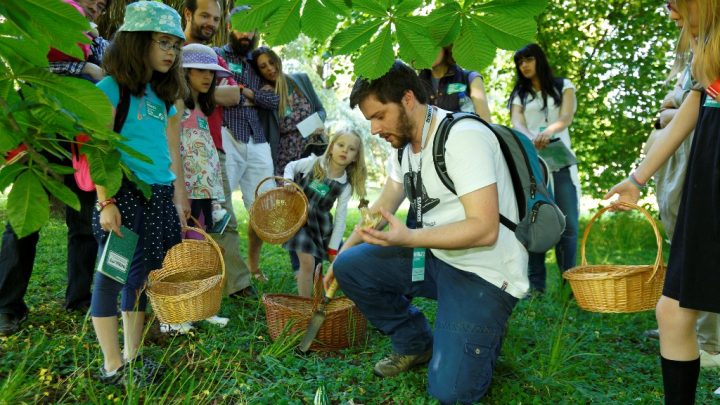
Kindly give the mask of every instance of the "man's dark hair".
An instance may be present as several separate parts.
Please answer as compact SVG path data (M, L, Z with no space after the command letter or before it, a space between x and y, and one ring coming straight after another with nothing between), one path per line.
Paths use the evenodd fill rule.
M353 87L350 97L350 107L353 108L372 94L381 102L385 104L389 102L400 103L403 96L408 90L412 91L419 102L424 104L428 101L427 93L423 84L414 70L403 62L398 60L394 62L392 66L388 72L379 78L372 80L368 80L362 77L357 79Z
M194 14L197 9L198 5L197 4L197 0L185 0L183 6L184 9L188 9L191 13L192 14ZM218 0L212 0L219 4L218 5L218 6L222 6Z

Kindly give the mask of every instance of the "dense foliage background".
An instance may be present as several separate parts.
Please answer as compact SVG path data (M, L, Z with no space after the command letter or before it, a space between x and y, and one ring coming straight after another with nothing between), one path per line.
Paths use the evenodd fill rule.
M462 66L480 70L484 76L495 121L509 122L505 104L514 80L511 51L535 38L546 50L557 74L571 79L576 84L579 107L572 128L573 144L579 157L584 193L596 197L627 173L649 131L650 123L667 88L664 84L676 31L667 19L664 3L654 0L588 2L577 0L495 0L491 1L389 0L246 0L255 6L247 15L239 13L232 22L238 30L258 26L268 44L277 46L289 70L303 70L312 75L328 112L331 127L352 126L364 133L370 152L371 180L382 181L387 146L370 135L365 121L346 106L350 83L359 74L370 77L380 75L397 55L423 68L430 64L440 45L455 42L454 55ZM47 160L48 155L59 159L67 156L67 145L79 131L91 134L94 140L83 148L90 157L91 173L96 182L114 190L129 173L119 162L118 137L108 130L110 107L103 95L88 82L49 74L44 68L46 51L52 46L70 54L77 53L76 42L85 40L81 33L88 25L75 10L59 1L31 0L0 4L0 155L25 142L30 152L23 159L0 170L0 191L13 184L9 197L8 216L17 233L22 236L40 228L48 219L46 191L73 207L78 205L76 197L59 181L58 175L68 170ZM99 22L101 33L108 39L121 23L126 0L116 0ZM168 0L179 11L184 0ZM224 10L232 8L232 0L221 0ZM224 43L226 36L221 29L216 44Z

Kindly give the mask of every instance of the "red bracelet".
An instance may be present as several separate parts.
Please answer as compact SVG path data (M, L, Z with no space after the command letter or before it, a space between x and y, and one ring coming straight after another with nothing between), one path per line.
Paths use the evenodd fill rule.
M716 99L720 93L720 79L717 79L705 89L707 95L714 99Z
M244 90L245 86L245 85L241 83L239 84L238 85L238 86L240 90L241 94L243 90Z
M110 198L105 200L100 202L100 201L96 203L95 207L98 212L101 212L106 206L117 203L115 198Z
M329 248L327 250L327 254L330 256L337 256L338 252L338 250Z

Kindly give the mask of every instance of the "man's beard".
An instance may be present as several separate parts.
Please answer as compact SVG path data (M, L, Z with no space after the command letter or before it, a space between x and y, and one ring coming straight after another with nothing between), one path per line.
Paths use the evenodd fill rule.
M209 36L203 33L203 28L205 27L199 25L195 25L194 21L190 21L192 25L191 30L193 38L204 44L209 43L216 32L215 28L210 28L213 30Z
M236 38L234 35L230 34L228 37L230 46L234 53L243 57L253 50L254 50L255 46L255 41L252 39L243 38L241 39Z
M403 108L399 106L398 126L397 131L397 135L398 145L391 145L397 149L401 149L411 142L413 132L415 131L415 126Z

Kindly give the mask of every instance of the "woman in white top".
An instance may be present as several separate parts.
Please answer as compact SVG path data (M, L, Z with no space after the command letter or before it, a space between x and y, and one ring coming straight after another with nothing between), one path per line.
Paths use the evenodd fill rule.
M566 216L566 228L560 241L555 248L556 257L559 268L563 272L576 265L576 261L580 189L575 155L572 151L568 129L572 122L576 107L575 88L569 80L554 77L543 50L536 44L530 44L515 52L514 59L517 74L516 82L508 102L513 127L533 141L541 157L543 157L552 173L554 197L559 207ZM529 259L529 279L533 289L542 292L545 288L545 255L531 253Z

